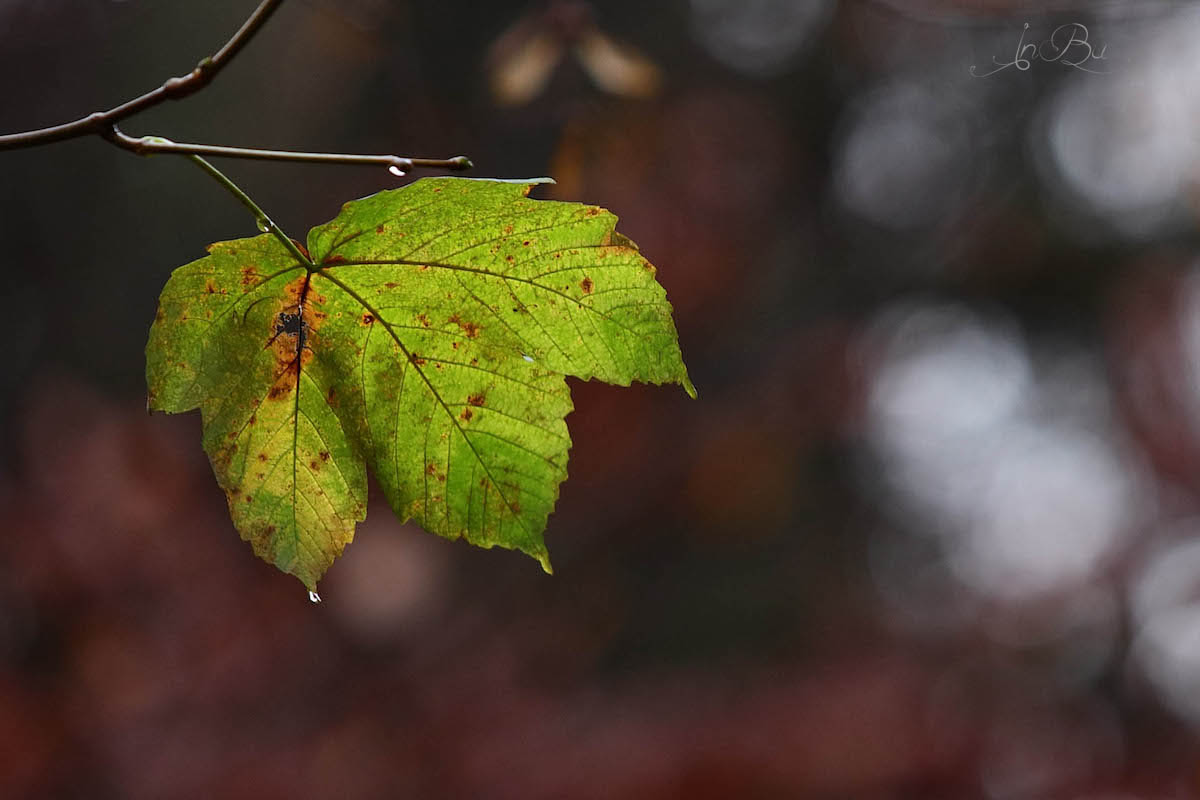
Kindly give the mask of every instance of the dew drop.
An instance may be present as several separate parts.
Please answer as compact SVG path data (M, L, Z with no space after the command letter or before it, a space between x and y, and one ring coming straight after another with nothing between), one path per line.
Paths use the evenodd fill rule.
M269 222L264 218L258 218L256 221L257 228L264 233L269 232L271 228Z
M532 357L527 354L522 354L523 359L528 362L530 363L534 363L535 361Z
M320 596L314 591L309 591L308 594L309 599L312 603L316 604L321 602Z
M396 177L404 177L407 172L396 165L392 165L387 168L389 172Z

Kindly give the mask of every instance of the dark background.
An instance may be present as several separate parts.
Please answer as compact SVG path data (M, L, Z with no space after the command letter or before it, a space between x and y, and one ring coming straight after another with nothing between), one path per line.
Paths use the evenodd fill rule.
M207 90L125 122L126 132L225 145L474 158L477 176L558 178L544 196L606 205L660 270L700 400L672 387L574 385L572 473L547 532L555 576L515 552L475 550L402 525L378 502L311 605L300 583L260 561L236 536L200 445L198 415L145 415L142 348L168 271L200 256L207 242L254 235L254 221L216 185L180 158L139 159L93 138L0 154L0 228L5 347L0 378L0 797L17 797L1180 798L1197 796L1200 759L1200 277L1196 261L1200 109L1200 8L1180 2L1031 3L1014 0L683 0L573 4L292 0ZM0 3L0 132L55 124L139 95L215 51L253 8L248 0L195 3L14 0ZM334 216L344 201L399 184L384 168L220 163L294 237ZM1038 43L1072 23L1086 25L1097 75L1048 59L975 77L1013 59L1019 37Z

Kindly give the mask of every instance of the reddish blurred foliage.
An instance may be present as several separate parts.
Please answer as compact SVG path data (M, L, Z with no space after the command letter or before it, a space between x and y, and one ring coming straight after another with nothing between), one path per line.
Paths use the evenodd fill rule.
M607 206L660 271L700 401L673 388L573 383L571 475L547 532L555 576L515 554L442 541L401 523L379 501L321 587L321 605L239 542L200 446L199 416L147 417L140 398L144 337L167 267L198 257L205 242L254 233L242 211L172 160L135 161L89 141L0 156L0 225L23 251L7 278L9 346L1 392L0 531L0 798L403 797L523 798L1183 798L1199 796L1195 724L1138 660L1145 623L1131 610L1149 543L1175 540L1161 526L1197 515L1200 466L1200 315L1191 230L1142 231L1142 239L1072 239L1084 198L1047 198L1040 103L1077 87L1052 69L975 81L967 67L1018 32L1037 4L1020 0L844 0L773 63L771 78L728 69L695 34L695 20L729 19L729 35L770 33L774 3L410 3L290 3L205 96L157 109L144 131L238 144L473 156L480 176L554 175L553 197ZM1098 417L1154 467L1143 501L1159 511L1087 574L1031 598L990 599L947 553L951 534L893 498L895 485L920 478L887 461L871 403L883 369L861 353L877 322L926 304L968 319L999 310L1011 339L966 353L1016 352L1017 364L975 364L964 373L917 372L895 409L910 439L978 423L979 408L947 408L957 375L1015 371L1012 407L1047 425L1071 403L1118 411ZM187 68L247 10L222 1L188 12L167 4L113 3L78 14L61 2L0 9L0 89L4 130L60 121ZM926 105L889 109L900 134L961 122L970 157L960 203L916 230L862 219L836 199L834 162L853 125L873 130L860 102L891 82L916 85ZM328 218L342 200L395 184L386 172L238 164L230 170L291 231ZM886 151L930 169L873 160L895 193L871 208L886 214L928 201L941 180L940 139L915 136ZM1092 382L1045 367L1064 345L1087 356ZM1032 390L1051 378L1066 384L1057 406ZM1185 623L1195 585L1172 586ZM501 114L489 87L514 104ZM1032 550L1047 537L1021 529ZM1119 471L1141 475L1132 455Z

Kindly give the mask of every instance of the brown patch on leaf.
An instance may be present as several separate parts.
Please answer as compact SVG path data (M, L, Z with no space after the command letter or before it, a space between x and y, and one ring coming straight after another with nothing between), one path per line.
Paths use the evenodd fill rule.
M430 475L436 475L436 465L433 463L428 463L426 469L426 473Z
M211 279L207 279L205 285L206 292L209 294L213 294L216 293L216 287Z
M326 399L328 405L335 408L338 406L339 402L335 387L331 386L328 391Z
M425 328L429 328L431 324L428 316L424 313L418 313L417 318L418 322Z
M449 317L447 321L460 327L467 337L473 339L478 337L481 326L476 323L464 321L457 313Z
M320 468L320 462L314 459L314 460L310 461L309 467L311 471L318 471Z
M479 407L484 406L486 398L482 392L477 394L473 394L468 397L467 401L469 405Z
M260 452L257 457L258 460L265 463L268 459L268 455L264 452Z
M251 264L242 268L241 272L242 276L241 281L241 285L246 286L256 285L258 281L258 275L257 268Z
M374 316L370 313L364 312L361 317L360 322L364 326L369 326L373 324L375 320Z
M382 224L376 226L375 232L378 234L383 234L385 230L385 226Z
M328 256L321 262L325 265L332 265L344 263L348 260L342 255L339 254Z
M589 295L593 293L594 287L593 280L586 275L581 282L580 287L584 293Z
M299 377L300 360L292 356L292 361L272 386L267 395L267 400L278 400L291 394ZM293 376L290 380L286 376Z
M320 451L319 458L323 461L328 462L331 456L331 454L327 451Z
M470 407L465 407L460 415L460 418L465 421L469 421L473 418L473 413Z
M419 367L423 366L427 363L426 359L420 357L417 353L414 352L410 354L409 359L413 364Z

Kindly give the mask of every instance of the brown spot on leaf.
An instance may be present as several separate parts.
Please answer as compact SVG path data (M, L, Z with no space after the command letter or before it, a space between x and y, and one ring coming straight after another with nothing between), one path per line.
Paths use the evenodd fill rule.
M509 235L513 232L514 228L512 224L509 224L504 227L503 231L504 235Z
M418 366L422 366L426 364L426 359L422 358L415 352L410 354L409 359L414 365Z
M361 315L361 325L368 326L372 325L375 320L373 315L365 312Z
M449 317L447 321L460 327L467 337L473 339L477 337L481 328L477 323L469 322L462 320L460 316L456 313Z
M511 254L510 254L505 257L506 262L512 263L515 261L515 257Z
M247 504L251 503L253 499L251 495L246 495L244 499Z
M423 327L427 328L430 327L430 321L427 315L423 313L417 313L417 319Z
M320 468L320 464L316 459L310 461L309 468L313 471L318 471Z
M523 246L528 247L531 245L531 240L524 240L523 242Z
M473 418L473 413L470 407L465 407L460 415L460 418L465 421L469 421Z
M330 265L345 263L348 260L342 255L339 254L328 256L324 259L323 264Z
M260 462L265 462L269 459L265 452L260 452L257 457Z
M400 285L396 282L388 282L384 284L385 288L390 289L395 289Z
M242 276L241 281L241 285L246 286L255 285L258 281L258 275L256 267L249 265L250 266L243 267L241 271Z
M426 469L426 473L430 475L436 475L436 465L433 463L428 463Z
M581 282L580 287L584 294L592 294L594 287L591 277L585 276Z
M479 407L485 405L485 396L482 392L477 394L473 394L468 397L467 401L469 405Z
M327 451L321 451L319 454L320 459L326 462L330 460L331 454Z
M209 294L214 294L216 291L216 287L211 279L207 279L205 286L206 292Z
M337 407L339 402L335 387L331 386L327 393L327 404L332 407Z
M291 393L294 383L290 381L277 381L268 392L267 400L277 400ZM297 369L293 366L287 370L285 374L289 373L298 375ZM293 363L298 365L298 361Z
M382 234L385 230L385 226L382 224L376 226L375 232L378 234Z

